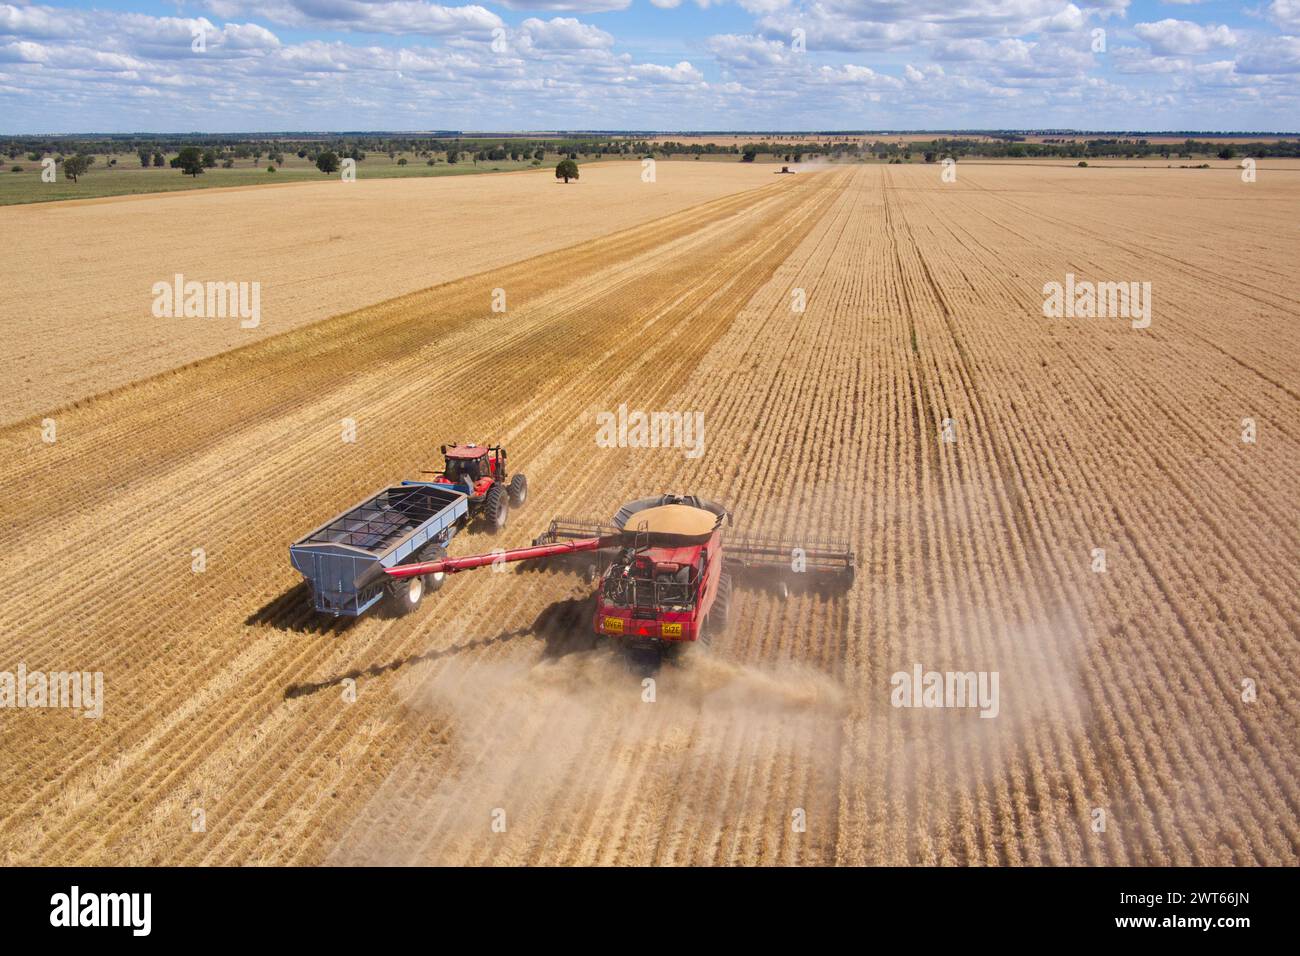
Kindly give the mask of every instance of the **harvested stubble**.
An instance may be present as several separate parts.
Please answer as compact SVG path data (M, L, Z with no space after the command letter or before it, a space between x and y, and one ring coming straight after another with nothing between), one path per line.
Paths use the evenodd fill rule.
M0 432L6 539L3 660L105 671L108 699L103 720L9 711L0 728L11 771L0 782L0 844L6 862L878 863L1297 863L1299 593L1294 475L1300 471L1294 218L1300 181L1253 184L1144 171L976 168L943 185L937 169L878 166L786 178L591 242L386 302L64 411L57 445L44 446L32 422ZM745 595L725 639L659 675L655 704L643 703L641 682L590 637L585 585L576 577L530 573L459 575L417 616L332 626L312 618L286 559L286 543L343 504L425 465L446 437L502 439L534 488L528 509L513 512L510 539L528 540L553 513L610 514L623 499L673 488L724 498L752 529L849 535L862 563L849 597ZM1040 286L1067 273L1153 282L1157 311L1146 331L1120 320L1046 321ZM594 447L596 411L628 407L705 411L707 453ZM889 676L918 662L930 670L999 671L1002 713L891 708ZM484 314L496 287L509 289L509 314ZM341 417L358 421L358 442L339 442ZM1241 418L1257 420L1258 443L1240 442ZM791 315L791 289L806 290L807 313ZM208 571L190 573L195 547L207 549ZM194 807L205 809L206 833L190 832ZM1241 679L1256 681L1259 700L1242 701ZM1106 573L1090 568L1095 547L1107 549ZM463 535L459 553L497 543ZM939 441L942 420L951 419L957 442Z

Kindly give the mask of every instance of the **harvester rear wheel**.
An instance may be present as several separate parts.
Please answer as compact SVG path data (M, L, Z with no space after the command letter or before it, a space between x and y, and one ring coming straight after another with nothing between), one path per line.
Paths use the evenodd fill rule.
M509 493L510 505L513 507L519 507L523 505L527 499L528 491L527 478L522 474L516 474L510 479L509 486Z
M487 494L485 504L485 514L491 533L498 533L505 528L508 516L509 501L507 491L500 483L493 485Z

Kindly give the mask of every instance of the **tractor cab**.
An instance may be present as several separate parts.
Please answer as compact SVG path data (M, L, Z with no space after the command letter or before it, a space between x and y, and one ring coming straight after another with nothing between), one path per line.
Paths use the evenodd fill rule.
M484 446L471 443L441 446L444 457L444 468L437 481L459 487L472 497L482 497L495 482L505 477L505 451L499 446Z
M433 483L449 486L467 496L470 506L469 515L475 518L482 516L494 534L505 527L509 508L523 506L528 494L526 477L520 473L508 476L506 449L498 445L482 445L474 443L457 443L439 446L444 460L443 469L432 478Z

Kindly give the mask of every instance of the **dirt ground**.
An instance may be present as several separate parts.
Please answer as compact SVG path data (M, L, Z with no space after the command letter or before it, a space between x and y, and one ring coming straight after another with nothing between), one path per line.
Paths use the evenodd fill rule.
M0 429L0 485L8 559L0 568L0 669L103 671L105 713L95 721L61 710L0 710L0 859L7 863L1299 864L1300 520L1300 300L1295 292L1300 175L1241 182L1235 172L980 166L945 184L937 168L871 165L747 182L595 239L493 267L218 355L56 413L57 442L30 421ZM846 596L741 591L728 632L658 672L652 703L637 671L590 632L590 589L578 574L527 570L458 574L414 615L335 622L314 616L286 554L290 542L377 487L431 466L444 440L502 441L532 489L501 538L465 532L453 554L530 541L554 515L609 517L623 500L671 490L727 501L738 526L796 538L839 535L857 552L856 584ZM1044 318L1044 284L1066 278L1152 283L1151 321ZM598 447L596 414L628 408L704 413L705 451ZM893 676L914 669L998 674L997 717L966 709L894 707ZM280 266L305 289L345 284L326 258L292 261ZM400 190L477 188L476 181L391 183ZM509 296L505 315L485 308L496 288Z

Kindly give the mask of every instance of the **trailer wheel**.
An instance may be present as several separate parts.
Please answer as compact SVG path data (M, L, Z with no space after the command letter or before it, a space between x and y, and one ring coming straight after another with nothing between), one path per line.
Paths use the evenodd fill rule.
M527 478L522 474L516 474L510 479L509 486L509 493L510 505L513 507L520 507L525 503L528 493Z
M447 573L446 571L423 575L424 589L427 594L431 594L440 590L446 581ZM447 556L446 548L434 545L421 552L419 560L423 562L439 561Z
M710 613L710 624L719 632L725 631L727 627L729 618L732 593L732 583L730 573L723 572L720 576L716 595Z
M499 483L493 485L486 495L485 514L490 530L494 535L505 528L508 516L509 501L506 489Z
M389 602L393 612L397 616L405 616L413 612L418 608L425 591L425 579L422 575L403 578L395 578L389 586Z

